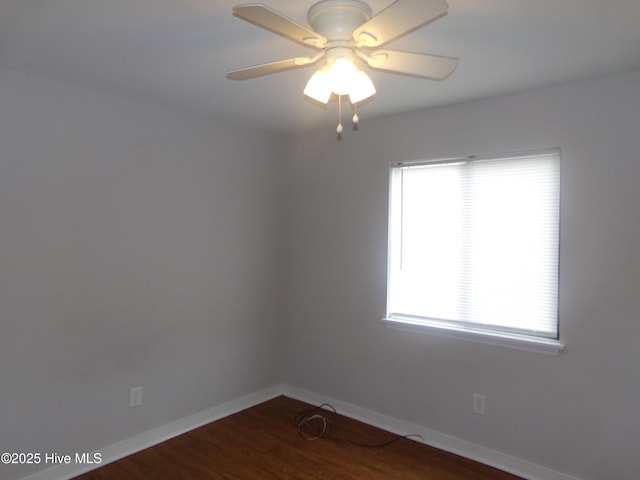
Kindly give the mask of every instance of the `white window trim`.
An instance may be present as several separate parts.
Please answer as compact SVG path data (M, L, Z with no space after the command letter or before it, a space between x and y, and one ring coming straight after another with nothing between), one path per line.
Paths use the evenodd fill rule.
M560 340L548 339L517 334L484 330L479 328L475 329L433 320L413 319L409 317L395 318L384 317L381 322L387 327L400 329L414 333L430 334L436 336L455 339L531 352L553 356L557 356L566 347Z
M565 344L559 339L547 338L487 329L432 319L398 315L394 316L387 316L381 319L384 326L391 328L417 333L428 334L436 336L508 348L552 356L558 356L565 348ZM470 156L466 157L444 158L422 161L393 163L392 167L402 164L409 165L414 164L416 165L486 157ZM544 154L548 152L559 152L560 148L550 148L548 149L537 149L533 154ZM511 157L512 153L502 155L486 155L487 158ZM391 215L389 215L389 232L391 228ZM525 151L518 154L525 154Z

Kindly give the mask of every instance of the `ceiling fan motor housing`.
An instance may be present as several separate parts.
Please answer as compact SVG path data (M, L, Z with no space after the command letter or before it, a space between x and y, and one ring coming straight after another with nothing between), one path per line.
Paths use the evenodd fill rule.
M353 34L354 30L371 18L372 14L371 8L365 3L358 0L323 0L312 5L308 12L308 20L314 31L319 33L329 40L329 46L339 44L343 46L355 45Z

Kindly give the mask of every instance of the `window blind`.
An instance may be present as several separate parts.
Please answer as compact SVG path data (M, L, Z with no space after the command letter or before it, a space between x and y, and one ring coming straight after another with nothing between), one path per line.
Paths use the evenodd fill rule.
M558 149L538 153L462 159L393 166L391 173L388 317L441 322L488 330L518 333L558 339L558 266L560 175L560 155Z

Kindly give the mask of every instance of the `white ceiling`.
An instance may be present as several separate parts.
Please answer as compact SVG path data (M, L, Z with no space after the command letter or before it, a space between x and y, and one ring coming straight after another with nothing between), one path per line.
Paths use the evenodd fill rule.
M273 132L293 132L336 123L336 104L332 104L325 110L304 99L302 92L313 66L244 81L227 80L226 70L314 53L308 49L232 16L232 6L244 0L0 0L0 67L23 71L129 97L158 103ZM359 110L362 124L371 117L453 103L600 75L640 68L640 0L449 0L448 15L385 46L385 48L460 57L459 68L443 83L375 71L369 71L378 91L374 99ZM266 4L307 26L306 11L314 1L266 0ZM392 0L368 0L374 14L389 4Z

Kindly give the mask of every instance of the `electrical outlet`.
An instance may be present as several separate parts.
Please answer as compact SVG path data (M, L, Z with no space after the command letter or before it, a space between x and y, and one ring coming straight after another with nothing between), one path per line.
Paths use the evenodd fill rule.
M130 389L130 407L134 407L139 406L142 404L142 388L140 385L139 387L135 387Z
M484 395L473 393L473 402L472 409L474 414L481 415L486 415L486 396Z

